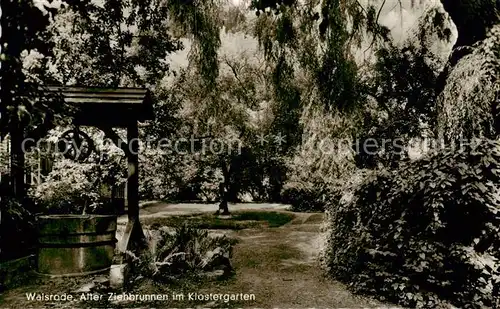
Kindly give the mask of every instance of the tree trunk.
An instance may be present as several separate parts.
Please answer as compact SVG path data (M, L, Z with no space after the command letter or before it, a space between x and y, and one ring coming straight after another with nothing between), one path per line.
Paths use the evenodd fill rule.
M230 185L230 172L224 159L220 159L224 179L223 183L220 184L219 189L221 200L218 211L217 210L216 214L229 215L228 202L228 200L229 196L228 196Z
M26 193L25 180L25 163L24 150L22 146L23 140L23 130L20 122L14 117L18 115L14 115L13 119L13 123L11 130L11 180L12 192L16 197L21 199L25 197Z

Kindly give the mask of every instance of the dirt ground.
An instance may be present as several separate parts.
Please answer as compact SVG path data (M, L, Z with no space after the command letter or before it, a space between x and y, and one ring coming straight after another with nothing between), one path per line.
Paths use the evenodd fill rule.
M241 241L234 250L234 263L237 273L234 281L226 286L227 290L255 294L256 301L244 305L249 307L268 308L372 308L387 306L368 298L354 295L346 289L344 285L324 277L324 272L319 266L317 258L321 243L319 231L320 224L323 218L323 214L297 214L297 218L288 224L279 228L255 230L243 230L232 234Z
M183 294L185 299L150 302L77 300L73 301L28 301L25 294L35 292L48 294L71 293L78 298L81 294L74 291L91 278L75 278L46 281L36 280L30 285L7 291L0 298L0 309L9 308L216 308L369 308L387 308L396 306L383 304L367 297L353 295L344 285L324 277L324 272L319 266L317 258L321 243L319 229L324 214L312 214L298 213L294 220L283 226L276 228L247 229L238 231L223 231L227 235L238 239L239 243L235 246L232 260L235 271L234 277L224 280L214 280L174 285L158 285L145 282L133 292L140 294ZM237 294L244 298L240 293L246 294L249 299L224 301L202 300L190 299L190 293L207 294ZM108 294L104 293L104 298L108 298Z

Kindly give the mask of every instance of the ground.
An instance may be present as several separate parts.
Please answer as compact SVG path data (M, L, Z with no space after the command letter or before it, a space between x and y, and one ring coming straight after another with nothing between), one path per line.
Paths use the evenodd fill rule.
M184 293L185 300L171 300L154 303L142 303L111 301L76 301L72 302L28 301L25 293L37 292L46 294L69 293L80 296L74 291L91 278L70 279L46 281L35 280L32 284L5 292L0 298L0 308L112 308L173 308L200 307L207 308L222 307L239 308L243 307L260 308L366 308L389 307L366 297L354 295L342 284L324 277L324 272L319 266L317 258L321 244L319 228L324 216L320 213L293 213L295 219L279 227L267 227L247 228L239 230L221 230L215 231L238 239L239 243L235 246L232 261L236 271L234 277L224 280L210 280L179 282L172 285L156 285L149 282L141 283L134 293L146 294L155 293L176 294ZM197 213L204 205L153 205L140 209L145 218L163 217ZM228 302L198 301L188 300L188 294L193 292L202 293L243 293L255 295L255 301L232 301ZM248 209L289 213L283 205L266 205L251 204L249 205L232 205L231 211ZM123 227L125 222L121 217L119 221ZM213 209L203 209L210 213Z

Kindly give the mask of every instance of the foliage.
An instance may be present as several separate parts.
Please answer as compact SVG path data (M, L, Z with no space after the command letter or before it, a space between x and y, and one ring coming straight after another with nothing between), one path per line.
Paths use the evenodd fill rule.
M368 94L369 98L364 107L362 119L363 126L357 136L356 151L356 163L359 168L374 168L380 165L393 168L397 167L400 162L408 158L408 147L411 140L432 137L437 120L436 98L438 94L438 78L451 51L452 31L451 21L446 17L446 13L440 5L434 4L428 6L417 20L416 27L410 30L405 40L400 43L390 40L375 50L373 64L365 68L366 77L364 91Z
M324 185L320 183L315 185L310 183L287 183L284 188L282 194L281 193L282 202L291 205L293 211L301 212L316 211L323 211L325 206L324 197L327 195L321 190Z
M191 275L197 275L204 271L211 271L219 267L231 267L224 263L228 263L232 253L232 249L235 241L224 236L213 237L209 235L207 230L192 228L185 225L176 228L174 234L164 230L151 231L148 237L148 249L138 256L131 252L126 253L132 259L131 272L132 281L140 276L152 279L159 282L171 280L180 276ZM219 256L224 262L220 264L221 260L216 261Z
M169 135L173 142L186 141L183 147L171 147L172 152L190 165L185 171L190 171L189 175L178 175L184 180L180 187L184 197L190 191L190 195L208 202L221 198L219 187L220 183L225 185L229 201L237 201L241 193L248 192L259 199L267 194L262 180L257 178L265 172L265 165L271 161L256 141L259 135L264 135L268 132L267 115L266 100L269 96L265 84L266 70L263 66L258 52L235 46L234 40L243 44L253 43L241 34L234 34L229 32L222 35L222 44L225 44L218 57L220 69L211 93L206 91L206 82L192 61L186 68L182 68L169 86L169 98L180 106L176 116L180 124L176 133ZM169 133L163 130L163 136ZM158 122L158 127L163 125Z
M48 29L52 36L53 56L47 62L45 69L53 73L54 78L58 83L112 87L123 86L148 87L153 93L154 110L157 116L151 129L142 130L141 135L147 134L147 139L169 137L179 126L177 111L180 107L174 96L169 93L162 84L162 79L169 74L169 63L165 59L168 54L183 47L178 38L172 36L175 29L184 31L184 35L192 35L194 40L190 55L196 69L208 83L218 74L217 52L219 36L215 2L183 3L176 1L119 1L109 0L101 3L85 2L60 11ZM176 187L181 187L191 175L182 173L182 169L190 165L188 157L168 157L154 147L141 154L140 159L144 167L141 171L141 197L158 198L165 198L176 194ZM171 173L175 168L181 173ZM158 174L158 169L166 172Z
M365 31L372 33L375 41L388 39L389 30L377 23L378 15L374 6L370 4L365 8L357 1L346 0L344 1L308 1L300 3L296 1L252 1L252 8L256 9L258 19L255 29L255 33L266 55L266 59L273 68L274 77L272 81L277 101L282 106L287 104L296 110L299 106L301 94L296 85L292 81L298 72L295 67L296 62L307 78L312 88L317 90L314 99L324 107L337 108L344 111L353 109L363 100L358 72L358 67L353 56L353 48L360 48ZM298 121L300 110L292 113L295 117L295 126ZM263 10L268 14L260 14ZM271 12L276 13L272 17Z
M41 207L40 212L53 214L84 213L94 213L103 207L104 196L101 191L101 178L105 170L98 164L75 164L73 161L62 159L56 162L53 169L43 183L33 188L30 193L33 198Z
M13 101L2 106L2 137L11 129L21 125L28 131L35 128L37 135L27 132L30 137L41 138L54 124L54 119L65 119L66 109L60 98L41 98L37 87L47 84L82 85L111 87L124 86L145 86L153 90L169 72L169 65L165 58L170 52L183 48L178 39L172 37L172 28L179 27L188 35L192 34L194 39L191 57L197 64L197 69L210 86L218 72L217 51L219 44L219 34L216 2L140 1L120 1L111 0L98 2L90 1L77 2L69 1L67 5L61 5L61 1L50 2L40 1L21 1L9 3L12 7L8 11L17 13L7 15L5 25L12 28L3 39L9 47L2 55L3 72L11 75L2 75L2 92L16 94ZM152 91L155 101L164 99L163 93ZM18 89L27 92L22 97ZM7 85L4 81L12 82Z
M236 202L243 193L250 193L254 199L265 199L270 194L265 182L273 170L273 159L265 145L258 143L259 135L266 136L269 129L269 119L273 117L269 110L267 102L269 95L265 85L265 76L266 72L256 48L250 50L247 46L254 44L254 40L246 38L242 33L221 33L222 47L219 55L220 71L217 80L217 98L210 98L205 90L205 83L192 62L185 68L181 68L176 76L171 76L157 93L163 92L163 99L157 102L155 108L157 117L144 132L149 137L159 140L166 138L170 144L162 147L165 151L147 150L140 162L144 165L144 179L156 186L143 186L144 193L151 197L152 192L145 192L150 188L164 193L154 195L177 199L213 201L220 199L219 184L226 182L229 200ZM153 142L153 148L160 148Z
M106 200L109 196L106 191L123 183L125 179L125 168L122 151L104 140L103 134L94 129L87 129L93 140L99 141L95 146L97 151L82 163L62 158L61 154L56 154L52 171L45 177L42 183L31 188L29 194L41 207L40 212L49 213L86 213L113 212ZM64 129L58 128L50 133L47 139L49 142L55 140Z
M219 165L221 164L218 162L210 162L211 158L210 154L208 159L200 157L197 161L196 164L197 169L196 174L190 181L187 185L191 188L191 192L194 193L195 199L197 199L206 202L216 202L221 199L219 187L220 183L224 182L224 176Z
M255 33L268 65L272 69L268 83L273 90L273 113L277 115L273 120L271 133L284 135L286 144L276 152L281 156L281 164L286 167L286 179L283 190L285 200L299 209L312 208L316 210L322 209L323 200L330 194L332 186L338 189L346 176L355 169L353 152L351 146L353 139L360 128L366 127L362 117L362 112L366 107L367 84L359 65L355 59L355 51L360 48L366 33L370 33L373 40L371 46L376 46L389 39L389 30L378 24L379 11L371 3L365 7L357 1L252 1L252 6L256 11L258 17L255 26Z
M496 24L488 33L485 39L471 48L466 49L464 54L454 66L450 67L445 71L447 79L443 90L436 101L439 114L437 130L440 137L447 141L453 141L457 138L470 138L476 136L496 137L499 133L498 102L499 87L498 78L499 67L498 60L500 56L500 26Z
M33 214L35 210L33 203L28 199L20 200L4 195L2 197L2 210L0 218L0 231L2 236L0 239L0 247L2 250L0 253L0 260L6 260L18 258L30 254L36 244L34 218Z
M123 1L107 0L99 4L91 2L84 3L84 8L78 7L70 7L58 13L49 29L52 35L52 40L54 55L49 61L47 67L53 72L58 82L66 85L70 84L113 87L122 86L154 86L168 71L168 63L162 60L170 53L182 47L178 40L172 38L168 31L168 25L160 21L168 19L169 12L164 4L139 1Z
M195 176L197 171L196 164L189 155L174 155L156 148L148 148L142 150L139 155L140 173L140 179L139 194L142 199L161 200L175 200L180 199L185 200L194 199L196 198L190 198L183 193Z
M287 167L287 178L283 190L284 201L291 204L297 210L304 211L306 210L313 211L324 210L325 199L330 199L334 191L340 188L341 184L352 175L354 168L354 153L351 148L352 136L356 131L356 115L333 110L329 110L311 105L303 111L302 120L304 131L301 145L296 150L292 158L286 161Z
M355 290L380 295L406 306L422 308L435 307L443 299L459 307L469 308L492 307L493 289L499 278L499 222L499 184L500 143L496 141L478 140L460 151L447 149L413 163L405 164L393 172L382 171L370 176L352 196L338 203L334 199L329 206L329 216L330 231L325 262L331 274L340 279L349 283Z
M407 157L406 148L411 138L419 138L429 135L429 128L434 128L436 120L435 100L436 96L435 89L438 72L428 62L429 53L422 49L411 45L401 48L394 46L379 49L376 54L377 60L373 69L373 75L368 83L373 100L372 106L368 105L364 113L364 121L365 129L360 132L357 143L356 156L357 165L362 168L374 168L380 163L386 166L396 167L398 162Z
M42 68L32 63L33 58L41 58L50 52L49 36L46 29L50 22L50 17L61 7L61 1L50 3L46 1L38 1L24 0L6 2L3 6L3 10L9 14L3 14L2 23L3 34L2 39L2 52L0 58L2 69L1 73L2 79L2 104L0 108L1 117L0 124L0 135L2 139L10 130L21 126L25 128L24 134L36 138L42 135L56 123L64 123L64 115L68 112L68 108L59 97L45 97L40 85L49 78Z

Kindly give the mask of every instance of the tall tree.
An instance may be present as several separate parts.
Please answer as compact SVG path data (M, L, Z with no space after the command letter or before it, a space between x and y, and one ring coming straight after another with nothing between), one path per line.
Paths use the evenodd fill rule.
M219 195L221 200L220 207L220 213L229 214L228 202L235 200L238 190L238 184L235 180L242 172L244 158L249 155L253 148L252 141L256 139L257 132L253 115L260 109L260 105L266 93L261 87L264 77L260 63L255 63L255 57L250 57L242 52L233 54L229 52L220 56L221 66L221 71L214 89L216 97L206 97L205 83L192 67L188 67L179 77L174 85L177 94L181 96L183 101L183 117L191 135L195 140L195 150L201 170L208 164L210 168L221 172Z
M50 54L51 46L48 42L48 34L46 29L50 22L50 18L56 11L61 2L35 2L27 0L21 1L8 1L2 4L3 13L1 22L2 30L2 36L0 40L2 48L1 61L1 95L2 103L0 107L1 118L0 123L0 135L2 139L9 133L11 140L11 181L13 192L17 197L23 197L25 193L24 180L24 154L21 144L26 135L38 137L44 134L54 123L63 119L62 115L66 108L61 100L53 97L45 97L40 89L40 81L46 78L46 74L40 74L39 79L33 79L28 77L23 69L23 56L30 51L36 51L43 54Z

